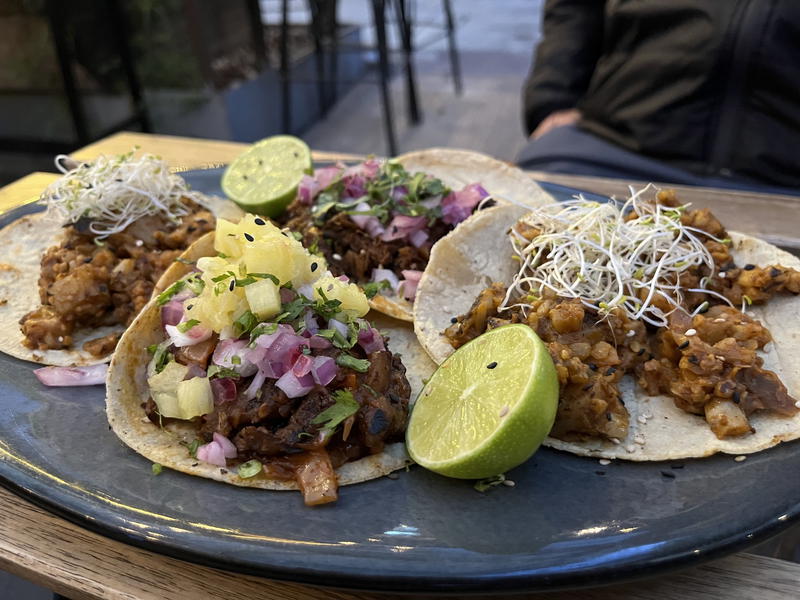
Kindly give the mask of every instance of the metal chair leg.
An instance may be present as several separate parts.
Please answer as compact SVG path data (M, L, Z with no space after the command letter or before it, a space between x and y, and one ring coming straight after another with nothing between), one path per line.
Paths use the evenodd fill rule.
M281 13L282 13L280 31L280 68L279 70L281 82L282 127L283 133L291 133L290 81L289 80L289 45L288 38L289 34L288 11L288 4L289 0L282 0Z
M397 155L397 151L389 86L389 70L388 51L386 35L385 16L386 0L372 0L374 23L378 43L379 59L380 83L384 114L384 122L388 149L391 156Z
M461 95L463 91L460 63L455 38L455 27L451 4L450 0L442 0L445 14L449 53L451 69L451 74L453 79L455 91L457 95Z
M402 44L406 79L406 86L408 101L409 120L414 125L420 124L421 117L418 105L418 99L413 64L413 51L412 22L407 0L395 0L394 4L400 36Z
M127 81L135 113L142 131L147 133L152 131L146 104L143 95L141 86L135 68L129 41L127 25L123 11L118 0L113 0L108 4L111 17L111 25L114 30L121 62Z
M311 11L311 29L314 45L316 76L316 82L319 108L320 116L325 116L329 107L325 86L326 81L325 72L323 45L324 28L321 19L323 18L319 4L319 0L310 0L309 4Z

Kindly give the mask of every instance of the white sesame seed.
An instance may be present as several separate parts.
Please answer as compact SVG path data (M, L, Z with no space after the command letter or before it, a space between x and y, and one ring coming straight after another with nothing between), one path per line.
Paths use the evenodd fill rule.
M715 355L715 358L721 361L725 361L725 357L720 355Z
M798 408L800 408L800 400L799 400L795 402L795 406Z
M697 333L696 329L692 328L691 328L687 330L684 335L688 337L696 335Z
M719 277L724 279L726 276L727 275L725 271L719 273Z
M612 462L608 459L600 459L599 462L599 464L605 466L610 464Z
M737 462L743 462L747 457L743 455L736 456L734 460Z
M634 453L636 449L636 447L632 444L630 444L625 446L625 450L629 453Z
M509 406L505 405L507 406L503 406L499 413L499 417L501 417L501 418L507 415L509 411Z
M628 336L626 337L632 337L636 335L636 331L632 329L628 331L626 335Z
M610 440L613 444L618 445L621 443L619 439L615 438L610 438Z
M640 415L636 418L639 423L646 424L647 420L645 416L644 415Z
M504 485L508 487L513 487L515 486L515 482L513 480L509 480L507 479L503 481L503 485Z
M644 413L643 415L645 419L649 419L653 418L653 415L650 413Z
M64 337L59 335L57 339L59 343L60 341L60 343L64 341Z
M332 253L332 258L337 261L342 260L342 256L340 254L336 253L334 253L333 255Z
M720 317L713 320L714 323L721 323L725 322L725 319L721 317Z

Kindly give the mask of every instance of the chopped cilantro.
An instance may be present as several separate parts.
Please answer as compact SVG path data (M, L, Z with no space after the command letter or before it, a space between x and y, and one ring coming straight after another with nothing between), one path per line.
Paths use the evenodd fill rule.
M192 293L196 295L200 295L204 288L205 284L200 276L195 275L186 279L186 285Z
M492 488L502 484L506 479L504 474L501 474L477 481L474 485L474 489L482 493L487 491Z
M363 373L367 372L370 365L370 361L366 359L359 359L347 354L341 353L336 359L336 364L343 367L350 368L358 372Z
M234 277L235 279L235 273L232 271L226 271L226 272L222 274L215 277L211 278L211 281L215 283L221 282L229 278Z
M247 310L234 321L234 326L239 335L249 334L258 324L258 319L251 311Z
M153 463L151 467L152 472L154 475L158 475L162 473L163 468L161 464L157 463Z
M382 280L377 282L372 282L362 285L362 289L367 298L371 299L377 295L382 289L391 289L391 284L386 280Z
M278 328L278 323L262 323L258 325L251 331L250 338L251 343L255 341L259 336L264 335L268 335L272 334L276 332Z
M317 425L323 425L322 432L326 435L332 433L338 425L358 411L360 407L358 403L351 392L346 390L337 390L332 395L336 403L329 407L316 416L310 423Z
M254 459L241 464L238 468L237 473L239 477L245 479L253 477L262 471L263 467L262 463Z
M239 378L240 374L234 370L224 367L217 365L211 364L208 369L207 374L209 378Z
M241 357L238 355L235 355L231 356L231 363L235 365L240 365L241 363Z
M160 373L173 357L171 353L168 350L171 344L171 340L168 339L157 345L152 345L147 348L153 355L152 361L156 373Z
M197 458L197 450L202 443L201 440L195 438L192 442L188 443L182 442L187 447L190 457Z
M156 300L158 305L163 305L167 303L174 296L183 289L186 285L186 280L179 280L170 285L165 291L158 295Z
M186 333L194 327L199 325L200 321L196 319L190 319L177 325L177 330L181 333Z

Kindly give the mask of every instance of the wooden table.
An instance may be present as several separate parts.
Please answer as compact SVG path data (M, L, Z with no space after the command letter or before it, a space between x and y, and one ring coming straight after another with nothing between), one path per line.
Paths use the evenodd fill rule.
M169 558L102 537L47 512L0 487L0 568L77 599L149 600L174 599L275 600L357 600L371 598L400 598L396 596L346 592L273 581L212 569ZM535 597L550 600L702 600L716 598L774 600L796 597L800 588L800 564L742 553L659 578L587 591L552 593ZM726 192L696 188L678 188L682 199L713 208L730 227L754 233L793 248L800 248L800 217L796 214L800 200L790 197ZM241 151L243 144L128 133L119 133L76 152L74 157L88 159L100 153L123 153L136 145L161 156L172 165L183 170L224 165ZM58 176L51 173L34 173L0 189L0 211L36 199L43 188ZM534 177L605 194L623 194L626 190L617 180L533 173ZM316 159L347 158L339 153L317 152Z

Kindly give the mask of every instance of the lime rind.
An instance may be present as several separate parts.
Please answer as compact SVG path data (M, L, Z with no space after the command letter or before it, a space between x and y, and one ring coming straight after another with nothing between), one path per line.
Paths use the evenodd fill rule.
M463 478L482 478L503 472L523 462L533 454L552 426L557 406L558 382L552 360L538 336L527 325L509 325L486 333L457 351L443 363L422 391L412 414L407 435L409 453L415 461L424 467L444 475ZM492 362L498 362L492 370L486 367Z

